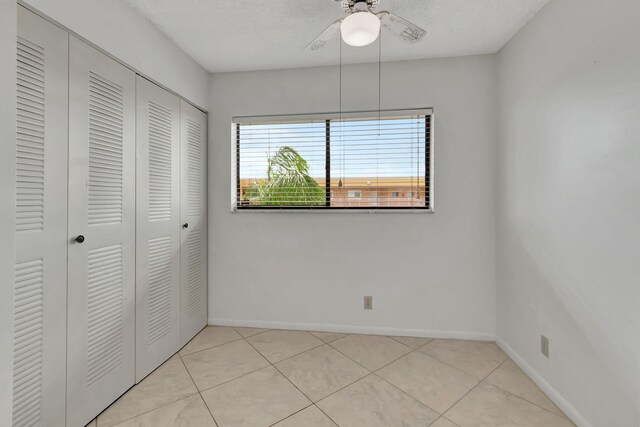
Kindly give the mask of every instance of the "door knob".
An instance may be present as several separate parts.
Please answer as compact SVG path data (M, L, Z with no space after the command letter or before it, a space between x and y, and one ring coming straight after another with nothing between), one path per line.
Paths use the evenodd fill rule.
M188 223L184 223L183 226L183 228L186 228L184 229L188 228L189 224L188 226Z
M76 242L79 243L83 243L85 241L85 237L82 235L78 235L75 239Z

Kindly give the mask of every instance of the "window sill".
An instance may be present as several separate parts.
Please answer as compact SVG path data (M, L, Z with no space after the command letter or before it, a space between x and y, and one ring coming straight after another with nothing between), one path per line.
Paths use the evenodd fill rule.
M359 209L347 208L346 209L336 208L325 209L319 208L314 209L278 208L263 209L259 208L244 208L239 209L232 209L231 213L249 214L253 213L266 214L271 214L275 213L280 214L434 214L434 209L418 208L400 208L396 209L392 208L384 209L378 209L374 208L370 209L363 208Z

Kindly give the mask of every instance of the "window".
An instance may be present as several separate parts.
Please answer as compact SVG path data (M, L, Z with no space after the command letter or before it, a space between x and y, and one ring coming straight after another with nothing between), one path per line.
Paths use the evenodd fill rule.
M430 210L432 206L431 166L432 119L431 110L372 112L312 115L268 118L264 117L235 118L233 123L234 169L235 190L233 205L234 210L269 209L416 209Z

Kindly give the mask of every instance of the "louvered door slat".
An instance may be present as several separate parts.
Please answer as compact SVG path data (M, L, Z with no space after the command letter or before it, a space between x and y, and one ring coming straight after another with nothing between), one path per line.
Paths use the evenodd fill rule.
M19 36L17 49L18 53L18 94L17 98L18 110L29 112L27 120L23 115L18 115L17 131L18 135L17 142L16 180L18 185L17 189L16 218L19 231L31 231L42 230L44 219L44 193L45 117L45 65L44 48L38 46ZM36 185L23 186L28 182ZM34 182L33 177L39 178Z
M122 222L123 194L123 87L108 80L93 72L89 72L89 190L88 223L93 226L109 224L118 224ZM105 188L102 184L107 182L113 184L112 188ZM103 107L109 105L108 109Z
M43 326L43 264L41 260L16 265L15 285L14 344L14 407L13 411L14 425L28 425L24 419L39 418L42 396L42 348Z

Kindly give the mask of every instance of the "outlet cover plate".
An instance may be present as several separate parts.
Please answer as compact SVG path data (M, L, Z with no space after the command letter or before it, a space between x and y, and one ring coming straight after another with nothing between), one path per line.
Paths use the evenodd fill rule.
M364 299L364 309L368 310L372 310L373 308L372 296L365 296Z
M546 336L542 335L541 336L541 352L545 357L549 358L549 340Z

